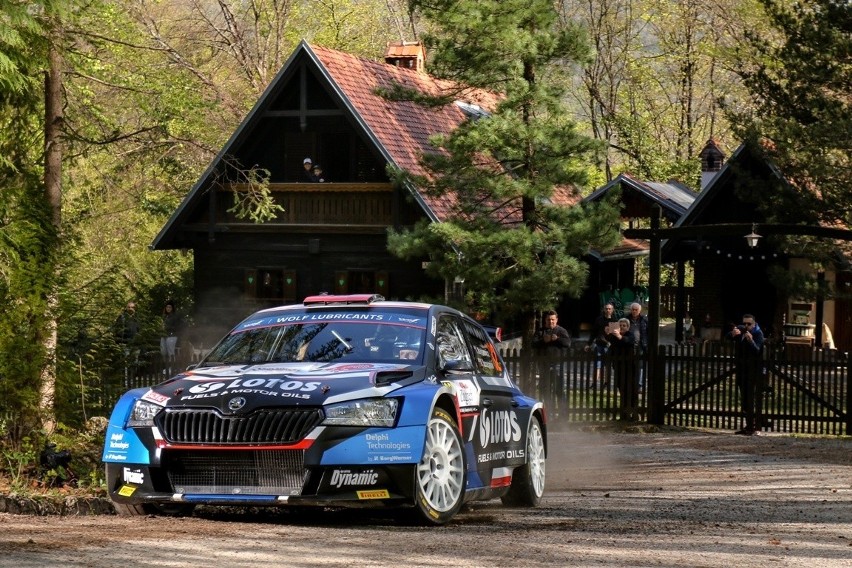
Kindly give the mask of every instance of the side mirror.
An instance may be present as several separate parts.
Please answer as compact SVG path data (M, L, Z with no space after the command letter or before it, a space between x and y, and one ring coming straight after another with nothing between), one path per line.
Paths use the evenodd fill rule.
M442 371L447 372L473 372L473 367L471 362L466 360L456 359L450 359L445 362L441 369Z

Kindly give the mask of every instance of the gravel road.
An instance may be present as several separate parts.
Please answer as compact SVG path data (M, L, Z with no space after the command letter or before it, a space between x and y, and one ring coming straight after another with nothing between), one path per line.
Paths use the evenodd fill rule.
M635 430L551 431L547 491L541 507L532 510L504 508L496 501L469 506L448 526L433 529L400 525L393 516L333 511L305 517L284 512L201 509L192 518L122 518L111 516L65 517L0 514L0 566L23 567L68 566L102 567L277 566L307 567L468 567L537 566L808 567L852 567L852 438L816 438L781 436L744 437L716 432L666 430L653 432Z

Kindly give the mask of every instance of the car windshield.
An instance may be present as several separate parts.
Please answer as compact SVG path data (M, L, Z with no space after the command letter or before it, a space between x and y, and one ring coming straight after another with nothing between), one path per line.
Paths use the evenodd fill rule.
M403 362L410 364L419 364L422 357L425 327L395 323L332 321L297 323L237 329L228 336L206 357L200 366L209 366L221 364L256 364L274 362Z

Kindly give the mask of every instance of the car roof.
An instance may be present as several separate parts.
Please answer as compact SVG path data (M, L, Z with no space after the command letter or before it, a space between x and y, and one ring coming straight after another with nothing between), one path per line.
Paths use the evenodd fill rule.
M456 312L453 308L436 304L402 301L389 301L376 294L336 295L324 295L309 296L300 304L293 304L268 308L254 313L251 317L298 311L308 311L334 309L400 309L424 311L434 308Z

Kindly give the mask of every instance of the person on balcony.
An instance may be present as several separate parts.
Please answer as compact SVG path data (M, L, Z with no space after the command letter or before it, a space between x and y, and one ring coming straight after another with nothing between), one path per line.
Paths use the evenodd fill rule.
M318 181L316 177L313 172L313 163L311 157L306 157L303 161L303 169L301 181L305 183L315 183Z
M763 368L763 361L762 357L764 341L764 334L752 314L744 314L742 320L742 324L734 327L727 335L728 339L734 341L735 347L735 361L736 383L740 393L740 400L745 423L743 428L735 433L741 435L758 435L762 422L762 400L764 391Z

